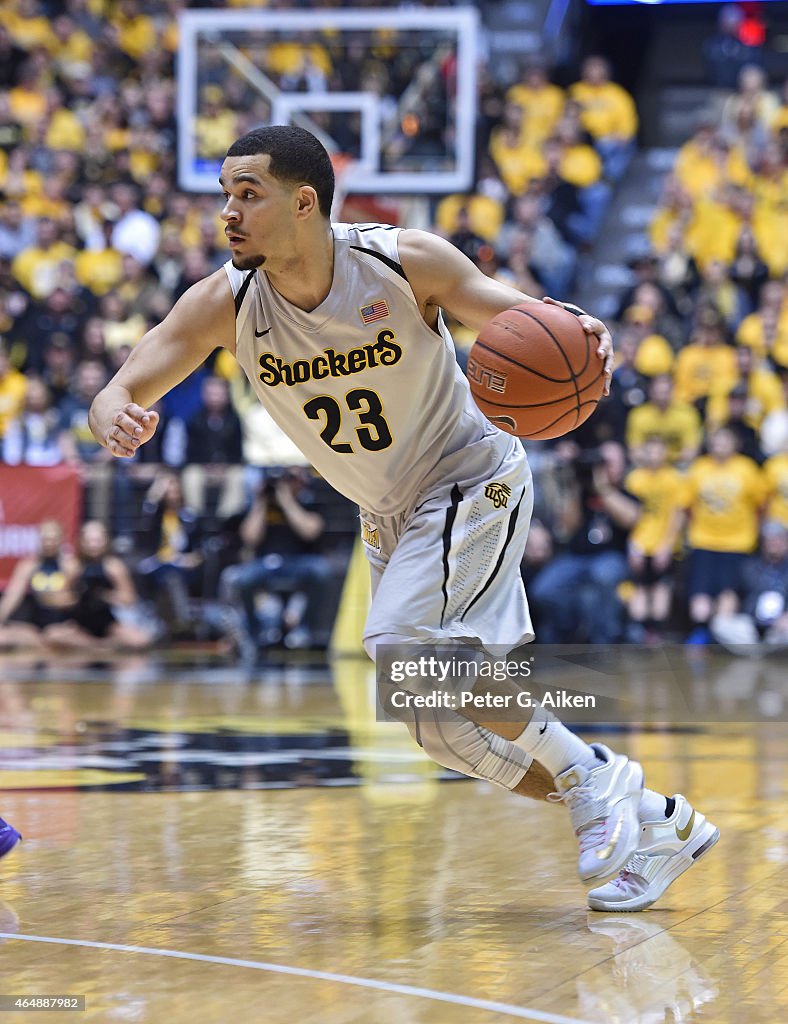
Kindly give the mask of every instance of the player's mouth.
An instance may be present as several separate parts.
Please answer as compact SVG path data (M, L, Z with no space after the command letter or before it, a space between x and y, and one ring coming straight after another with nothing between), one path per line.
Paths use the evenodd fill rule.
M245 240L245 236L232 232L226 232L227 237L230 248L234 248L238 246Z

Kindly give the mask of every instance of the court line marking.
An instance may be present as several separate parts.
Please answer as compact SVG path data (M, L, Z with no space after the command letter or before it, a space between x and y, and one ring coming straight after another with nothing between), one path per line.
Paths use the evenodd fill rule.
M591 1022L518 1006L430 989L378 980L259 961L245 960L165 949L117 944L94 941L40 936L25 934L0 932L0 939L17 940L143 954L231 966L339 983L469 1007L545 1024L591 1024Z

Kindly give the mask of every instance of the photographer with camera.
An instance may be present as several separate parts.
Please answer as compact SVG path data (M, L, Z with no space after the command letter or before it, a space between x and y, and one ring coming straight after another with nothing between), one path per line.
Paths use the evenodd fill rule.
M248 637L256 644L270 645L282 639L287 647L326 646L328 639L328 629L324 624L323 603L324 587L331 570L329 559L318 550L318 543L325 529L324 519L316 510L315 498L309 489L309 470L294 466L282 470L268 469L248 511L241 522L239 532L247 560L224 570L220 580L220 595L230 604L242 603ZM257 595L261 590L289 596L297 592L303 594L305 605L300 621L290 621L286 608L281 624L272 627L261 636L257 608Z
M626 465L624 448L617 442L607 441L597 448L579 452L571 443L560 446L570 476L558 518L560 531L567 537L566 549L542 569L531 586L530 599L538 614L541 630L540 640L545 643L614 643L624 640L623 606L617 594L618 585L628 576L626 552L629 532L640 515L640 502L624 488Z

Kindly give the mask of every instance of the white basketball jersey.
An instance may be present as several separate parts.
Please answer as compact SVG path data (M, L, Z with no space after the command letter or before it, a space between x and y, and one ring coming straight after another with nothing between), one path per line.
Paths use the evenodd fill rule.
M441 460L488 436L492 450L491 472L514 441L489 423L473 402L466 379L456 361L453 342L441 319L436 333L425 323L399 260L397 242L400 228L381 225L334 224L334 274L330 293L316 309L308 313L287 302L270 285L263 271L239 271L230 262L224 265L235 297L237 358L260 399L275 420L328 482L364 509L379 515L393 515L410 509Z

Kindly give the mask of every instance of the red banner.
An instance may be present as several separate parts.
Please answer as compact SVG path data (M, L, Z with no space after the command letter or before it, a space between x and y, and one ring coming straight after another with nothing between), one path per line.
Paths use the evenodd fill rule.
M82 494L82 477L79 469L73 466L37 467L0 465L0 590L6 585L17 560L39 552L38 524L49 519L57 521L63 526L66 541L72 545L76 542L81 516Z

